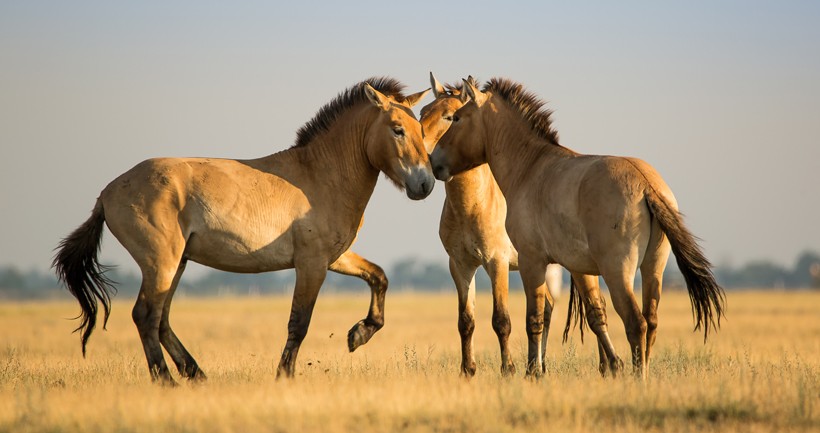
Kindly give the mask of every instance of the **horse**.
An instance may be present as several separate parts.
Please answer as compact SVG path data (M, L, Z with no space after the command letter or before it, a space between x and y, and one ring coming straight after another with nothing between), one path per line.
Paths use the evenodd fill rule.
M371 287L371 302L367 317L352 327L347 338L350 352L365 343L384 325L384 298L388 282L381 268L349 250L361 226L364 211L381 171L412 200L420 200L431 194L435 181L423 143L421 127L411 109L428 91L406 96L402 94L403 84L389 77L373 77L342 91L298 131L295 144L286 150L256 159L246 160L199 158L158 158L145 160L112 181L101 191L89 219L59 243L53 265L60 279L82 308L80 327L83 357L89 337L97 324L98 300L105 312L104 327L108 320L113 287L97 257L104 223L141 268L142 282L132 314L143 346L152 381L175 386L161 348L167 351L183 378L203 381L207 376L178 339L169 322L171 300L188 261L230 272L255 273L295 268L296 278L287 337L275 377L293 377L298 350L306 334L317 297L328 270L365 279Z
M511 242L504 227L507 209L506 202L486 163L454 176L445 184L446 194L439 226L439 237L449 257L449 269L458 293L458 328L461 339L462 358L461 373L468 377L474 376L476 369L472 346L472 338L475 325L475 274L479 266L484 268L490 279L493 297L492 325L499 341L501 356L501 373L505 375L513 374L515 370L508 345L511 328L507 305L509 270L518 270L518 254ZM431 71L430 76L431 88L435 99L421 109L420 114L425 146L428 152L432 152L437 142L451 125L453 114L469 100L461 85L441 85ZM560 292L562 271L559 265L551 265L547 268L549 293L555 298ZM545 350L547 333L545 331L543 350ZM475 83L473 78L469 76L468 81Z
M528 376L539 376L543 370L541 336L553 305L546 293L544 270L549 263L558 263L569 270L590 315L589 324L605 351L612 368L617 369L618 358L602 320L603 305L596 277L601 274L609 289L614 308L624 324L632 356L633 374L645 381L652 346L655 341L658 323L657 308L661 297L663 272L671 249L685 279L695 320L695 330L703 329L705 342L710 329L718 330L725 307L725 294L714 278L710 263L684 223L672 191L653 167L637 158L580 154L559 144L558 136L551 123L551 112L543 108L544 103L518 83L502 78L493 78L481 90L465 80L464 88L471 100L453 114L451 127L441 137L430 157L436 179L444 180L487 162L508 203L506 230L519 255L519 268L526 295L526 329L528 337ZM638 304L633 293L634 278L639 268L641 273L643 310Z

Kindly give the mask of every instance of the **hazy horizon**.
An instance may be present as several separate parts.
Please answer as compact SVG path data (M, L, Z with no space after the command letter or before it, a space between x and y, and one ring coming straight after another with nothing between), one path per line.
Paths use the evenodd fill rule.
M244 159L267 155L292 146L296 130L342 90L372 75L389 75L407 84L407 94L429 88L428 71L447 83L471 74L482 81L498 76L516 80L548 103L562 144L581 153L636 156L654 165L672 188L689 225L714 264L738 264L763 259L790 266L803 250L820 250L820 145L817 132L820 104L820 4L744 2L665 4L524 4L500 7L488 2L395 4L371 1L348 5L193 2L120 4L82 1L66 3L0 2L0 190L0 265L47 269L58 241L88 218L96 197L107 183L142 160L158 156L202 156ZM407 256L447 261L437 230L445 190L439 181L430 197L420 202L411 201L381 178L365 214L365 224L352 250L386 267ZM137 267L107 231L101 261L131 271ZM433 100L428 95L414 111Z

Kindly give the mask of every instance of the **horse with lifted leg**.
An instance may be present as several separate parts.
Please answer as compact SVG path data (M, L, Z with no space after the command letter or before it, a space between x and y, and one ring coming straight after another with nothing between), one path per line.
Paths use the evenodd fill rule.
M351 351L366 343L384 323L383 312L387 281L380 267L349 251L362 222L363 214L381 171L413 200L428 197L434 184L420 125L410 109L427 91L408 96L402 94L403 85L390 78L371 78L340 93L298 131L296 144L287 150L257 159L160 158L143 161L111 182L101 193L88 220L61 242L53 264L60 278L81 305L82 354L97 321L98 303L102 304L107 322L113 288L97 258L104 223L137 263L142 271L142 284L132 315L142 342L152 380L174 386L161 349L167 350L182 377L202 380L206 376L172 330L169 320L171 301L188 260L225 271L254 273L296 268L296 279L287 337L276 375L293 377L298 350L308 330L313 309L327 270L360 277L370 284L372 295L368 316L352 327L347 340Z

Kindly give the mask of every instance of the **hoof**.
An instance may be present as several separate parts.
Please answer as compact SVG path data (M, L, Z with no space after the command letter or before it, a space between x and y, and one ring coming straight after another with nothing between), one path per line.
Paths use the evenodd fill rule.
M467 363L463 363L462 365L461 372L462 376L469 379L475 376L476 370L477 370L475 362L473 361L474 362Z
M348 333L348 337L347 339L349 352L353 352L359 347L367 343L376 331L375 327L367 325L364 320L362 320L352 327Z
M164 388L175 388L179 387L179 384L173 379L169 377L170 378L161 378L156 380L155 382Z
M531 380L532 381L536 381L541 379L544 375L544 373L540 370L536 370L534 371L528 371L525 375L525 379Z
M502 376L509 377L513 376L516 372L515 364L511 363L506 365L502 365L501 370L501 372Z
M291 379L295 376L293 371L289 371L285 368L281 367L277 369L276 378L276 380L284 380Z
M619 357L615 357L609 361L609 370L613 378L617 377L623 374L624 368L624 363Z
M207 380L207 376L201 370L197 370L193 375L187 378L188 382L192 384L204 384Z

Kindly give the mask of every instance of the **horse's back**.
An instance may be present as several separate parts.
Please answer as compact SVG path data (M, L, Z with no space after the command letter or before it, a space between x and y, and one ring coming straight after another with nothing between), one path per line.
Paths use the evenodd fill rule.
M184 248L186 256L194 261L220 269L249 272L287 267L292 263L293 240L291 234L295 221L309 212L310 206L305 196L293 185L276 175L261 172L242 161L223 159L193 158L154 158L142 162L110 183L101 194L107 224L114 235L136 259L142 252L166 248L174 250Z
M549 258L571 269L593 274L600 273L598 261L603 253L614 254L616 249L637 251L639 261L651 229L651 215L645 201L646 188L653 188L675 203L669 188L654 168L642 160L615 156L579 155L578 156L549 163L534 173L509 202L511 219L507 223L509 233L519 250L523 247L532 251L546 251Z

